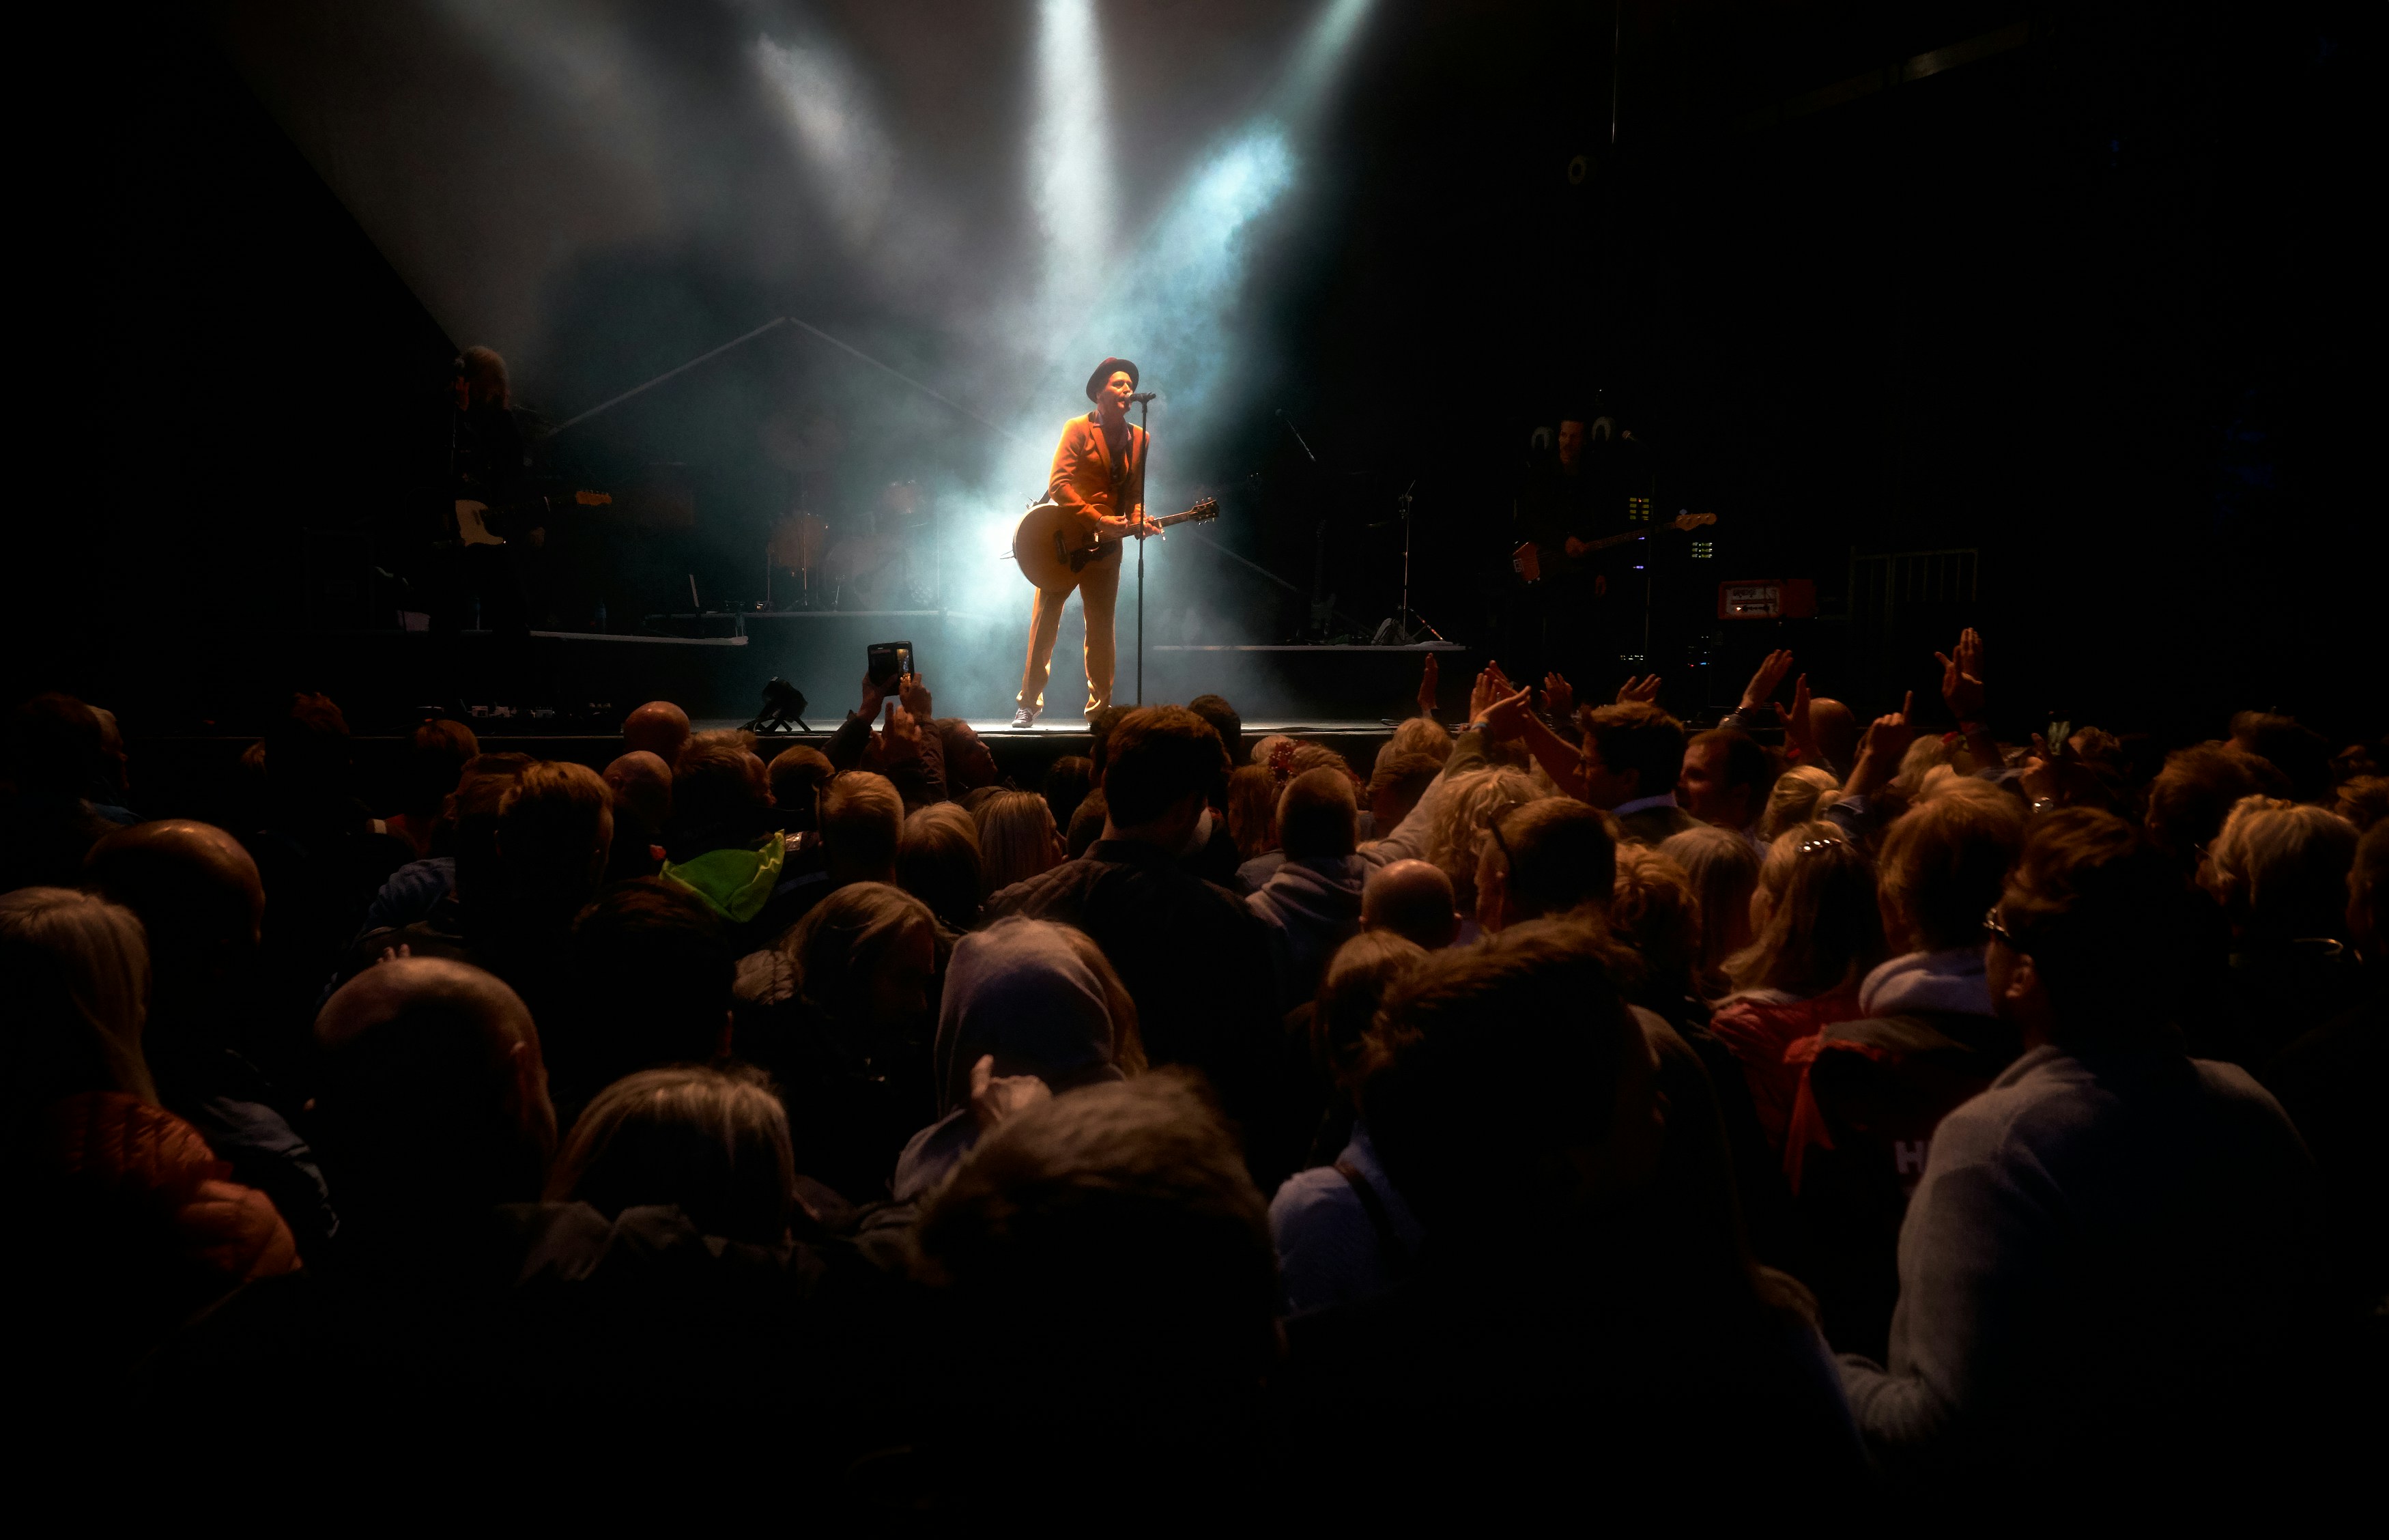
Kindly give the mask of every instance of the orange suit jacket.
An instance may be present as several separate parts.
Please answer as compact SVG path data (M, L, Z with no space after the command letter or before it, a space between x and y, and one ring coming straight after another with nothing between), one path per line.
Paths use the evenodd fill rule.
M1143 503L1148 436L1132 423L1129 425L1128 464L1123 477L1114 464L1096 414L1091 413L1067 422L1053 461L1047 497L1054 503L1090 516L1124 516Z

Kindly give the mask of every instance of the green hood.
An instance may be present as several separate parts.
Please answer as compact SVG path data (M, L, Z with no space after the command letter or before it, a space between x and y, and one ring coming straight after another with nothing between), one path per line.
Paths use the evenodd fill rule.
M761 912L775 888L786 859L785 835L776 831L747 848L734 847L711 851L683 863L665 863L660 875L699 896L714 910L735 924L749 921Z

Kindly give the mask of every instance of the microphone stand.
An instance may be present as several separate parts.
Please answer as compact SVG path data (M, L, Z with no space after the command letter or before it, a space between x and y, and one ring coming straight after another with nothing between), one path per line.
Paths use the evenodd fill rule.
M1143 706L1143 667L1144 652L1143 623L1144 536L1138 534L1136 641L1136 704ZM1140 433L1143 435L1145 445L1144 453L1149 456L1149 418L1150 400L1140 403ZM1143 523L1144 518L1140 506L1139 523ZM1140 462L1140 475L1145 467Z

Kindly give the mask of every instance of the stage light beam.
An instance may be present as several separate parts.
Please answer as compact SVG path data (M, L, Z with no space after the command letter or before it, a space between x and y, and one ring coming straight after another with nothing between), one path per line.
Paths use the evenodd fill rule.
M748 53L786 120L799 155L813 168L838 229L852 249L864 247L878 229L894 185L898 151L880 124L866 83L850 63L824 46L784 44L759 33Z
M1041 0L1038 23L1036 113L1028 144L1029 197L1042 247L1038 321L1048 336L1054 321L1084 306L1098 292L1109 250L1116 202L1104 66L1093 0Z

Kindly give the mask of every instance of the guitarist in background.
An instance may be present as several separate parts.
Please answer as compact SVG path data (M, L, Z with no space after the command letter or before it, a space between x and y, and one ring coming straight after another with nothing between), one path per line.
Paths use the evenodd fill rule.
M1642 447L1599 406L1592 412L1573 411L1564 415L1554 438L1555 456L1530 490L1525 509L1526 534L1541 551L1545 664L1603 698L1634 619L1625 614L1640 587L1629 581L1635 546L1591 551L1586 543L1624 531L1629 479Z
M1047 497L1082 519L1086 534L1103 541L1104 552L1075 576L1085 624L1084 668L1089 692L1085 713L1090 716L1111 704L1115 667L1114 614L1125 538L1144 536L1143 491L1149 437L1128 421L1128 409L1136 393L1140 374L1132 360L1106 357L1088 379L1086 395L1097 409L1065 425L1052 465ZM1062 611L1072 587L1036 589L1027 660L1012 726L1030 727L1041 711Z
M540 531L509 529L502 516L528 466L524 437L512 410L507 366L496 350L479 345L465 351L454 363L451 463L452 502L483 504L498 535L525 534L537 544ZM484 628L505 633L527 632L529 620L522 582L506 544L473 544L451 506L449 537L459 540L459 583L467 606L478 597ZM470 625L469 607L458 623Z

